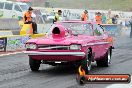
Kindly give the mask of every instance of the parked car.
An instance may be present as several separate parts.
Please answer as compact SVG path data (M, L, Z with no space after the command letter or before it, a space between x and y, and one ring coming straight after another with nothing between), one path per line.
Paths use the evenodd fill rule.
M86 73L90 73L89 72L91 68L91 62L96 61L98 67L99 66L103 66L108 67L110 63L111 59L112 51L112 47L113 47L112 43L108 41L109 37L108 33L104 32L104 29L95 23L91 22L77 21L65 21L61 22L58 22L53 25L52 26L48 33L48 35L42 38L35 39L31 39L26 43L26 47L27 49L24 53L28 54L29 58L29 64L32 71L37 71L39 68L41 63L52 65L68 64L73 65L73 64L79 66L81 65L83 69L84 69Z
M47 15L48 11L47 13L46 8L42 7L33 7L33 9L41 11L40 12L40 14L39 14L42 18L44 21L45 23L47 20Z
M21 19L24 13L24 12L28 10L29 6L27 3L18 2L14 2L5 0L1 0L0 3L0 18L16 18ZM35 17L35 15L33 12L32 17Z

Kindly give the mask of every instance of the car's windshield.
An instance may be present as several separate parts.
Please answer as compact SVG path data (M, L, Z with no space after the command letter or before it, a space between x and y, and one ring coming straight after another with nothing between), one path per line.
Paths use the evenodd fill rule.
M27 5L20 5L21 9L24 11L28 10L29 6Z
M59 25L63 25L64 26L66 31L66 35L87 35L92 36L93 34L92 24L88 23L80 23L70 22L72 23L68 22L63 22L65 23L61 22L63 23L59 23ZM47 33L49 35L50 35L53 33L51 32L56 25L57 24L53 24L50 28L47 28L51 30L47 30L46 34Z
M72 32L73 35L80 35L84 34L88 35L92 35L92 25L87 23L73 23L75 22L70 23L66 22L68 23L63 22L65 23L61 23L62 26L63 24L64 28L65 26L67 30Z
M63 23L64 22L58 24L64 26L67 33L65 34L68 35L91 35L89 36L93 35L92 26L92 24L84 23L80 23L70 22L72 23L68 22L65 22ZM55 24L53 24L50 29L49 31L48 29L48 33L47 31L48 35L51 35L52 31L51 33L52 29L57 25Z

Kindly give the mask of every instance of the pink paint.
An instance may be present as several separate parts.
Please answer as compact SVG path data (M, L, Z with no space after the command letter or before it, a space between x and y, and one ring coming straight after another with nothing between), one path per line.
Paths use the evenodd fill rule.
M72 35L68 36L66 35L67 31L65 27L61 25L61 22L57 22L55 26L52 30L52 35L49 36L45 38L32 39L27 42L28 43L35 43L39 46L40 45L48 45L48 49L49 48L55 48L54 47L57 49L53 49L49 50L51 49L45 50L47 49L41 49L41 51L38 47L36 50L29 50L26 52L30 51L35 51L37 53L32 53L30 52L29 55L31 57L34 59L40 60L51 61L75 61L84 59L87 49L90 48L92 49L92 53L95 53L94 59L96 60L105 55L105 54L110 47L112 47L112 43L106 41L107 38L109 38L109 35L107 33L103 33L105 34L101 36L94 36L90 35L92 36L82 35L74 36ZM60 46L58 47L63 46L64 48L64 44L66 46L71 46L69 45L74 44L81 45L81 50L60 50L57 48L55 47ZM87 24L85 23L95 24L92 22L76 21L66 21L62 23L69 23L67 22L71 23L74 22L72 23L76 23ZM65 54L67 55L62 55L64 54L60 52L68 52ZM81 53L77 55L78 54L74 54L77 52L81 52ZM52 55L48 55L49 51L50 53L51 51ZM72 53L73 55L69 54ZM55 46L51 46L53 45L55 45ZM38 53L41 52L41 54ZM56 53L52 53L54 52L56 52ZM94 31L93 28L92 30ZM49 46L50 45L51 45L50 47ZM59 54L60 53L60 56ZM81 56L78 56L79 55Z
M65 27L64 27L61 25L57 25L53 28L52 33L52 37L55 39L65 38L65 34L66 30L65 32ZM55 34L54 31L57 30L61 33L56 34L58 33Z

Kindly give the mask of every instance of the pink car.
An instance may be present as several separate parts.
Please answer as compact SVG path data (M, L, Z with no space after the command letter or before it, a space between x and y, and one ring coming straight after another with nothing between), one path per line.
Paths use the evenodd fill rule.
M103 28L95 23L91 22L75 21L65 21L63 22L58 22L52 25L51 29L49 31L47 36L46 34L46 37L35 39L30 39L26 44L26 48L28 49L24 52L29 55L29 64L32 71L37 71L39 68L41 63L52 65L55 66L53 65L64 64L82 66L86 73L90 73L89 72L91 68L91 62L96 61L98 67L99 66L105 66L105 67L109 66L111 59L112 51L112 47L113 47L112 43L108 41L109 37L109 35L105 32Z

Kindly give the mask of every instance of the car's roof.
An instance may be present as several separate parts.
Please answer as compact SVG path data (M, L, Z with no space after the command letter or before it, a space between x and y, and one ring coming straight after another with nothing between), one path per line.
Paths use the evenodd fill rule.
M86 21L74 20L70 20L72 21L63 21L55 22L56 24L63 23L91 23L92 24L96 22Z

